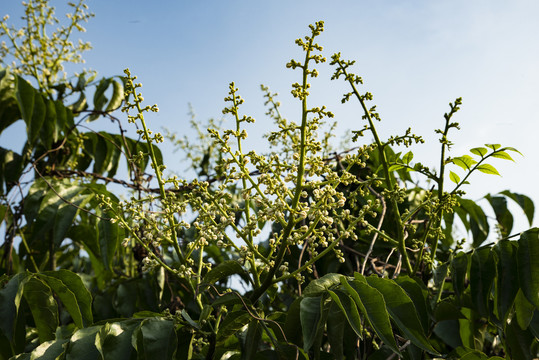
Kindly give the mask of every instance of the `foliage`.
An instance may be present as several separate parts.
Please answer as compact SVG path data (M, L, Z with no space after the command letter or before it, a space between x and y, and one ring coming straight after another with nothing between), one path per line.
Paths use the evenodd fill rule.
M3 46L2 58L11 54L18 63L0 72L0 133L20 119L26 124L26 141L21 152L0 148L0 215L6 233L2 250L0 304L0 358L27 359L159 358L168 359L364 359L497 358L532 359L538 357L539 315L539 230L535 228L512 236L513 216L507 209L508 199L519 205L531 223L535 209L529 197L508 190L484 196L495 215L494 223L486 216L487 210L463 196L472 173L499 174L490 160L511 160L516 149L495 144L472 148L469 155L451 156L450 130L460 128L453 118L463 102L460 98L451 103L440 130L440 164L436 170L413 161L414 153L407 148L424 140L410 131L384 140L376 129L380 118L370 92L359 92L364 80L350 71L355 62L342 59L340 53L332 55L333 79L347 82L351 90L342 97L343 104L355 98L362 109L365 126L352 135L357 147L331 153L328 141L331 131L318 135L332 114L327 108L308 104L311 82L326 59L316 40L323 31L323 21L309 26L309 35L295 41L304 52L303 61L291 60L286 66L299 72L300 81L292 85L292 94L302 108L302 118L291 122L281 115L276 97L263 85L268 113L276 128L266 136L271 150L265 155L244 149L246 128L254 119L240 112L243 101L234 83L230 84L223 113L236 121L233 130L211 125L207 133L199 131L199 143L179 142L200 178L190 181L166 174L159 145L165 138L148 127L147 118L159 108L146 105L135 77L126 69L124 78L110 77L94 83L95 75L59 76L64 61L79 60L79 54L89 46L73 47L68 39L89 18L82 0L74 9L70 25L49 38L44 28L56 20L47 0L26 3L27 27L17 32L2 22L0 35L9 37L12 47ZM82 122L107 118L118 124L118 133L86 130ZM126 137L121 120L111 114L119 107L137 130L137 138ZM495 243L486 243L492 225L498 230ZM455 238L457 223L466 230L466 239ZM87 105L86 93L93 91L93 108ZM118 185L125 187L122 196L114 195ZM363 142L365 132L375 140Z

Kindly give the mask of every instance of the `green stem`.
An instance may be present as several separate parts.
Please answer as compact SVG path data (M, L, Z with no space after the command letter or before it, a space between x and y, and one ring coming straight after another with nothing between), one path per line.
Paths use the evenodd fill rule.
M273 283L273 278L277 270L280 266L283 260L285 254L288 248L288 239L295 225L294 217L294 213L297 208L303 188L305 169L306 145L306 138L307 116L308 113L306 92L308 88L307 78L308 76L308 65L314 37L310 37L309 44L308 44L304 63L302 67L303 71L302 82L302 121L300 129L301 133L300 138L299 161L297 176L295 186L295 193L291 204L292 211L289 215L288 223L283 232L280 248L276 257L274 266L270 268L261 286L252 293L251 300L254 304L262 295Z
M384 146L377 133L372 117L368 108L367 107L363 98L359 93L354 83L349 76L344 66L339 62L340 67L352 88L354 94L359 101L362 107L369 124L369 128L374 137L377 147L383 168L386 184L390 191L395 191L395 186L389 170L388 161L384 150ZM390 202L394 215L395 227L397 234L397 239L398 243L397 247L402 256L405 269L410 273L412 272L412 267L406 250L404 234L404 224L401 218L397 200L393 197Z
M139 97L136 93L136 88L133 82L133 78L128 73L127 79L130 86L133 90L133 94L135 98L135 103L142 126L145 138L148 145L150 155L152 163L157 180L162 201L166 204L167 198L167 194L164 187L164 180L163 182L160 166L157 161L151 138L144 119L143 112L144 111L141 106ZM168 220L171 233L171 240L176 253L182 264L187 263L179 246L174 218L172 214L167 214L167 220Z

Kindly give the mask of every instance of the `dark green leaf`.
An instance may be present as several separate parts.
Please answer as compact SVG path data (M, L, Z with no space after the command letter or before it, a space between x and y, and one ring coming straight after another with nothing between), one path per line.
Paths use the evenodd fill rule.
M262 328L258 320L253 320L249 323L243 345L241 356L241 359L246 360L255 359L258 351L258 346L260 342L262 333Z
M387 310L383 295L376 289L364 282L357 280L348 282L343 278L342 283L344 287L348 292L356 303L357 306L366 317L381 340L393 350L396 354L401 355L394 338L389 318L389 314Z
M38 332L40 341L43 342L55 339L55 334L58 323L58 308L52 294L51 290L47 285L37 278L31 277L24 285L23 295L27 302L32 313Z
M471 258L470 281L470 285L471 295L474 300L473 302L477 308L477 310L482 316L489 317L489 302L491 291L496 273L495 261L490 248L485 247L485 248L476 249L473 253Z
M514 303L517 323L522 330L527 329L531 322L533 317L534 311L537 308L527 300L523 293L521 289L519 289L514 300Z
M351 327L359 338L362 338L362 329L361 320L356 304L348 294L342 291L338 290L333 291L329 290L329 293L333 301L340 309L342 313L345 317Z
M56 293L68 311L72 316L77 326L80 328L88 326L93 323L92 306L92 297L89 291L84 285L80 276L66 269L61 269L56 271L48 271L40 274L43 278ZM72 315L78 313L80 317L80 324L74 319L76 318ZM60 293L66 291L65 299ZM50 279L57 279L59 283L56 283ZM69 304L65 302L69 300Z
M84 328L77 331L71 336L69 343L67 343L65 352L66 356L66 360L94 360L100 358L100 354L98 350L95 345L96 335L101 328L101 326L91 326L93 327Z
M223 341L234 334L248 324L251 318L248 312L244 310L239 310L228 313L220 325L219 330L217 334L217 341Z
M507 207L507 200L505 197L497 196L492 196L489 194L485 196L491 205L495 213L495 215L502 232L502 236L507 236L511 233L513 226L513 217L511 213Z
M139 325L141 320L130 319L125 321L104 324L96 335L95 345L104 359L131 359L135 353L135 349L132 345L132 339L133 333Z
M146 354L146 358L165 359L172 359L175 352L177 341L176 334L174 328L174 324L172 320L161 318L150 318L143 321L140 330L142 334L143 338L144 353ZM136 350L140 352L140 348Z
M437 351L434 349L426 337L422 326L417 315L417 311L411 299L402 288L393 281L388 279L380 278L376 276L371 276L367 278L368 284L378 290L383 296L388 311L394 321L401 330L407 339L411 340L415 345L433 354L438 355Z
M23 291L24 285L28 280L28 273L21 273L13 276L0 292L0 329L7 339L11 341L13 337L13 333L15 324L15 320L17 316Z
M510 310L512 306L519 287L518 278L517 253L517 243L512 241L505 240L501 240L492 248L496 253L498 259L497 264L496 300L497 311L499 320L505 323Z
M412 301L416 309L422 325L425 332L429 327L430 320L427 305L428 290L419 280L415 280L406 275L400 275L395 280L399 286L403 288Z
M518 261L518 270L520 287L529 302L539 308L539 228L533 228L521 234L521 236L518 242L519 244L517 255Z
M300 305L300 319L302 328L303 338L303 350L309 350L312 346L316 339L318 324L320 320L321 316L321 296L315 297L307 297L302 299Z
M534 337L529 330L521 330L516 322L513 321L506 326L506 348L509 355L511 359L525 360L529 360L536 359L539 354L531 352L533 342L536 341Z
M534 214L534 204L532 200L528 197L524 195L510 192L508 189L499 193L510 198L516 202L520 206L524 212L528 220L530 226L532 225Z
M221 263L217 266L211 269L203 278L203 283L212 284L223 279L236 274L240 275L247 283L250 280L246 272L238 261L229 260Z
M319 279L314 280L309 283L305 288L303 292L303 296L318 296L334 286L340 284L340 279L342 275L334 273L330 273L323 276Z
M344 359L343 339L345 335L346 321L347 320L344 314L345 312L333 301L330 306L329 311L327 322L327 329L328 341L330 345L330 349L333 356L338 360ZM350 334L346 334L346 336L350 336ZM350 297L349 299L350 303L351 301Z
M452 282L454 290L458 298L464 293L465 286L465 282L468 266L468 255L464 253L460 253L454 257L451 263L451 270Z
M459 210L464 210L467 214L468 219L469 217L469 229L471 230L473 237L473 246L478 247L487 239L489 232L489 226L487 218L482 208L473 201L467 199L459 198L460 207L458 208L457 212L462 220L462 213L458 211Z

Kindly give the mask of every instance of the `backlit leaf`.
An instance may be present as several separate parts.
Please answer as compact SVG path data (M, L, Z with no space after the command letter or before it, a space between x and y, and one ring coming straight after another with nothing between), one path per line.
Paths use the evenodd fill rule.
M478 156L483 157L487 154L488 150L486 148L482 147L471 148L470 152Z
M476 169L484 173L493 175L497 175L501 176L499 173L492 165L488 164L482 164L478 166L477 167Z
M457 174L452 171L450 171L450 175L449 176L450 180L456 184L458 184L460 182L460 178Z
M494 153L490 156L497 158L513 161L514 161L513 159L507 152L503 151L499 151Z

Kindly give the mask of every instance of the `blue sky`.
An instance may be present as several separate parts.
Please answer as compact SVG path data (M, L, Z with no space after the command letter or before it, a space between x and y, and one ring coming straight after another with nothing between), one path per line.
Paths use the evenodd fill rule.
M301 59L303 55L293 40L306 34L308 23L325 20L325 31L319 40L327 57L340 50L344 57L357 60L355 69L365 80L364 91L372 91L382 118L379 131L383 137L399 134L411 126L415 133L426 138L428 144L414 147L415 159L429 166L437 166L439 144L433 130L443 126L443 115L448 109L448 103L458 97L463 97L462 109L455 118L461 125L462 131L454 133L452 157L464 154L471 148L492 142L515 147L525 155L515 157L516 163L493 161L503 177L479 174L472 177L468 195L472 200L507 189L529 195L539 207L539 151L537 146L539 126L539 1L501 0L405 1L302 1L206 1L88 0L88 6L96 15L86 26L88 32L79 36L92 44L94 49L85 55L87 67L97 70L101 76L121 75L128 66L144 85L142 89L146 101L159 104L160 113L150 120L154 130L164 127L188 135L188 103L192 104L199 120L220 118L229 82L234 81L246 101L243 111L258 121L248 132L253 146L260 151L266 150L260 138L272 125L265 116L260 83L268 85L272 91L279 93L285 117L291 120L299 118L300 105L290 95L291 83L299 81L299 72L286 69L284 64L292 58ZM325 64L317 67L322 75L312 82L311 106L325 105L337 115L339 138L351 129L362 128L360 108L356 103L340 104L341 94L348 90L342 82L330 82L331 68ZM1 12L15 17L22 11L18 0L3 1ZM168 155L167 166L180 171L187 164L178 162L178 156ZM57 15L63 15L63 1L51 1L58 7ZM523 231L526 226L521 220L514 231Z

